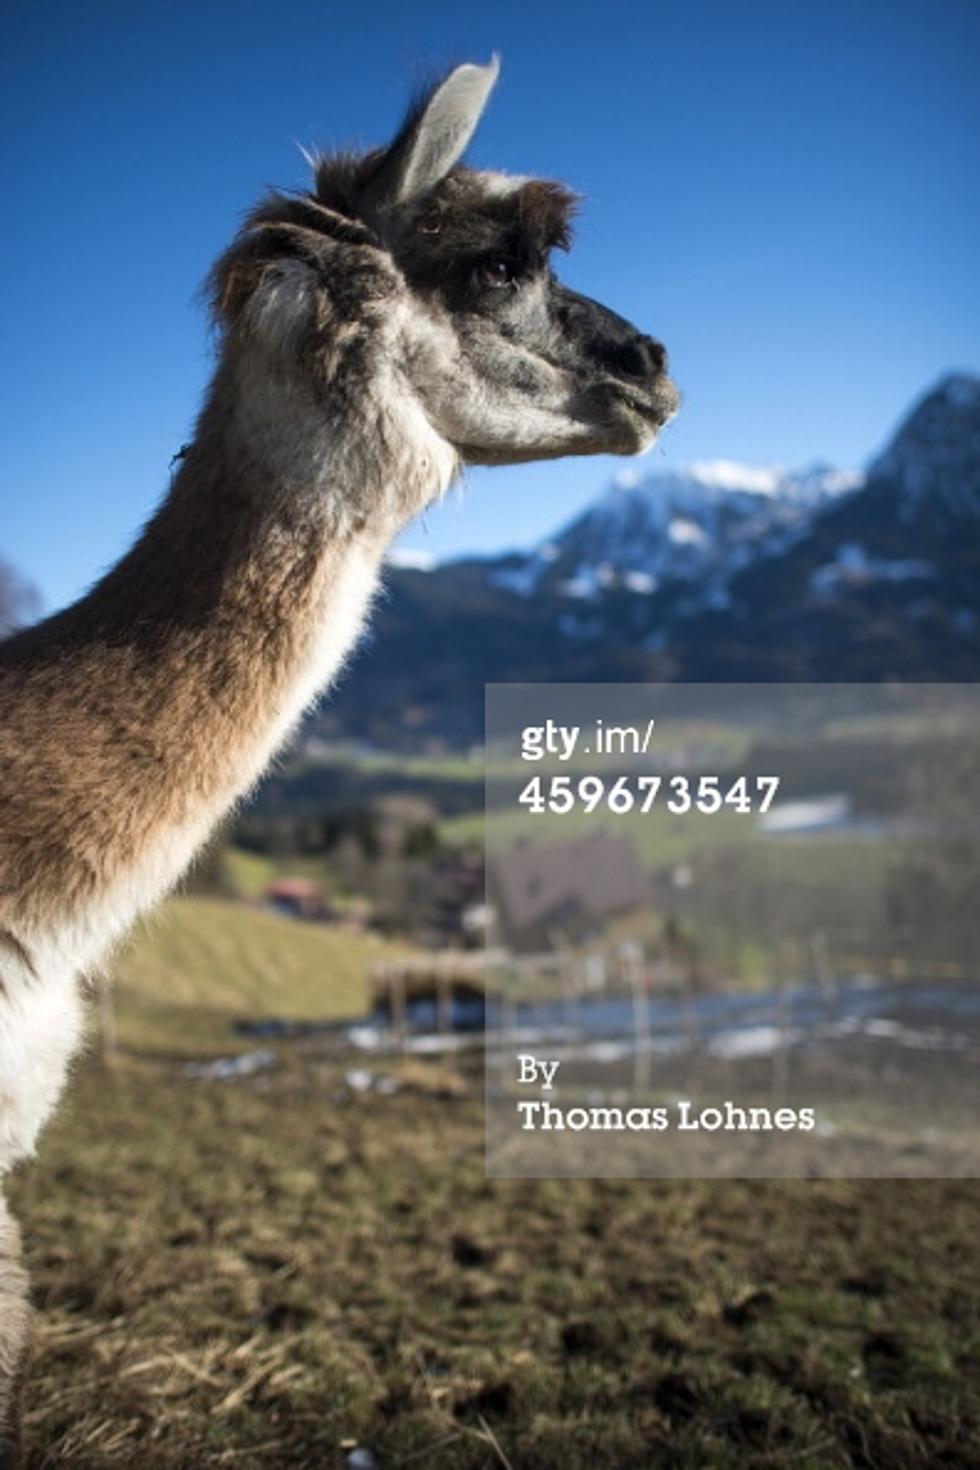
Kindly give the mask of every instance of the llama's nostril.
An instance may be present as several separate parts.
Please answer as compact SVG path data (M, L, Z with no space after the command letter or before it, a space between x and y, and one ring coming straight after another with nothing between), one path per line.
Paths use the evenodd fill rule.
M619 343L608 354L609 364L620 376L642 380L658 376L666 370L667 354L663 345L654 339L637 333L635 336Z
M650 337L641 337L641 348L647 364L647 375L655 376L665 373L667 368L667 352L662 343Z

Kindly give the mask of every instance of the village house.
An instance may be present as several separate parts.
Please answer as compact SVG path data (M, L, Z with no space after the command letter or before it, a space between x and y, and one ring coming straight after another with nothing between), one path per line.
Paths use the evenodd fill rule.
M598 833L579 840L547 845L520 844L488 855L487 889L498 919L500 940L513 950L523 952L548 950L557 934L575 943L592 937L614 916L648 904L651 896L650 880L627 838Z

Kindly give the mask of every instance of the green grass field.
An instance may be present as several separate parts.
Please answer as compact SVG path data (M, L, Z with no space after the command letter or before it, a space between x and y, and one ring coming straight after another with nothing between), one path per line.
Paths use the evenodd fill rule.
M301 1019L328 1019L363 1016L369 1005L369 977L373 965L396 951L377 937L326 926L300 922L257 908L216 899L184 897L172 899L143 924L115 962L115 1006L119 1036L124 1045L153 1052L168 1049L184 1053L248 1045L234 1037L233 1023L241 1018L278 1017Z

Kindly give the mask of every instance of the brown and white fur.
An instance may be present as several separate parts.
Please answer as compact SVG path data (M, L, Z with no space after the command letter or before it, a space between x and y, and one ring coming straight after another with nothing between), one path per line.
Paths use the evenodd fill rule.
M458 164L497 77L497 62L458 68L412 112L391 147L362 157L320 159L310 193L267 197L214 269L211 285L221 351L194 438L166 497L130 553L79 603L0 645L0 1174L30 1152L57 1099L84 1026L79 976L98 966L136 918L173 885L221 815L253 785L306 708L335 674L361 628L386 550L401 528L445 491L465 463L503 463L569 454L642 451L677 406L662 347L614 314L561 286L550 271L550 248L567 244L571 196L557 184L469 170ZM15 1400L29 1331L16 1228L0 1204L0 1462L15 1456Z

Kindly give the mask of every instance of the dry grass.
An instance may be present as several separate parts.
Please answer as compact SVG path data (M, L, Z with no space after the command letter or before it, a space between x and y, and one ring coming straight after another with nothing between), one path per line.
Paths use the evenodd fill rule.
M174 1063L127 1062L110 1078L92 1065L81 1073L37 1160L15 1180L15 1206L24 1224L41 1322L29 1404L30 1468L140 1466L139 1470L343 1466L353 1445L368 1446L383 1470L396 1467L715 1470L791 1466L887 1470L980 1464L980 1267L976 1250L980 1197L972 1184L489 1182L483 1177L481 1077L447 1078L418 1066L395 1096L351 1095L342 1084L343 1064L284 1049L278 1071L241 1084L187 1083Z

